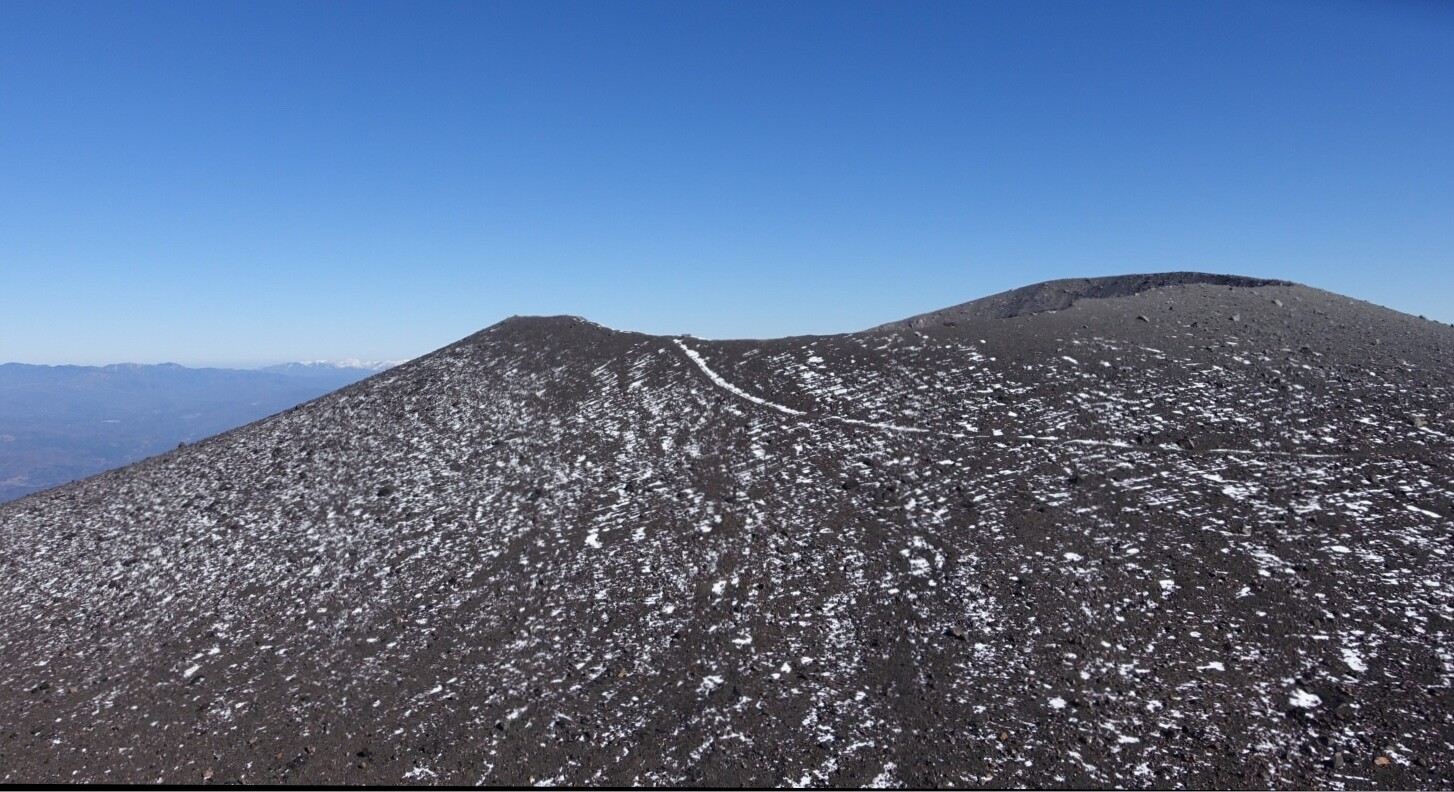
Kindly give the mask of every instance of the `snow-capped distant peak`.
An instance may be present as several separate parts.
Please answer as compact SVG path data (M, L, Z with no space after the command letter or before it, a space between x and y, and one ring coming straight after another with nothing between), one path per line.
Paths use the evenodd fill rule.
M374 372L380 372L394 367L408 361L401 360L393 361L367 361L353 358L335 361L320 360L293 362L265 367L259 370L277 373L296 373L319 372L341 370L360 370Z

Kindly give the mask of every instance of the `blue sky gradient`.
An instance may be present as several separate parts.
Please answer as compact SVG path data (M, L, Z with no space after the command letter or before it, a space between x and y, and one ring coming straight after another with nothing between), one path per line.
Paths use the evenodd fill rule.
M1435 2L1012 2L1002 3L302 3L3 3L0 14L0 360L39 363L162 362L245 366L305 358L413 358L513 314L574 313L623 329L723 338L850 331L1048 278L1193 269L1286 278L1444 321L1454 321L1454 4Z

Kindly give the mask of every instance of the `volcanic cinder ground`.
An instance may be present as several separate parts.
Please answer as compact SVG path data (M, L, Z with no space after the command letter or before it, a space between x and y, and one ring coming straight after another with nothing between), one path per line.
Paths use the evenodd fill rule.
M1302 285L1176 273L1043 284L857 334L725 342L630 334L569 317L511 319L418 360L271 418L148 461L0 506L0 782L340 783L1425 788L1454 783L1454 456L1454 329Z

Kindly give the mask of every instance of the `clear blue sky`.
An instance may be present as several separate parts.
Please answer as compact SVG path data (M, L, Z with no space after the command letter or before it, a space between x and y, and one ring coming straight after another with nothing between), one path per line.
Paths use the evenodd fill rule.
M624 329L720 338L849 331L1048 278L1186 269L1288 278L1440 320L1454 322L1454 4L1441 2L1164 2L376 3L46 2L0 5L0 362L253 364L295 359L415 357L513 314L572 313Z

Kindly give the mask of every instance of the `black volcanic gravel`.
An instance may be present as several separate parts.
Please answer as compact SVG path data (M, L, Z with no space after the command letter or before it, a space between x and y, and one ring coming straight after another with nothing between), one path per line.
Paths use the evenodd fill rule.
M142 463L0 506L0 782L553 784L1309 788L1448 788L1454 775L1454 598L1453 329L1300 285L1179 273L1046 284L860 334L721 342L627 334L569 317L511 319L426 357L277 416Z
M1243 276L1188 272L1163 273L1055 280L1019 288L975 300L948 308L880 326L880 330L917 329L947 322L990 319L1002 319L1063 310L1082 300L1127 297L1154 289L1183 285L1215 285L1233 287L1292 286L1286 281L1252 278Z

